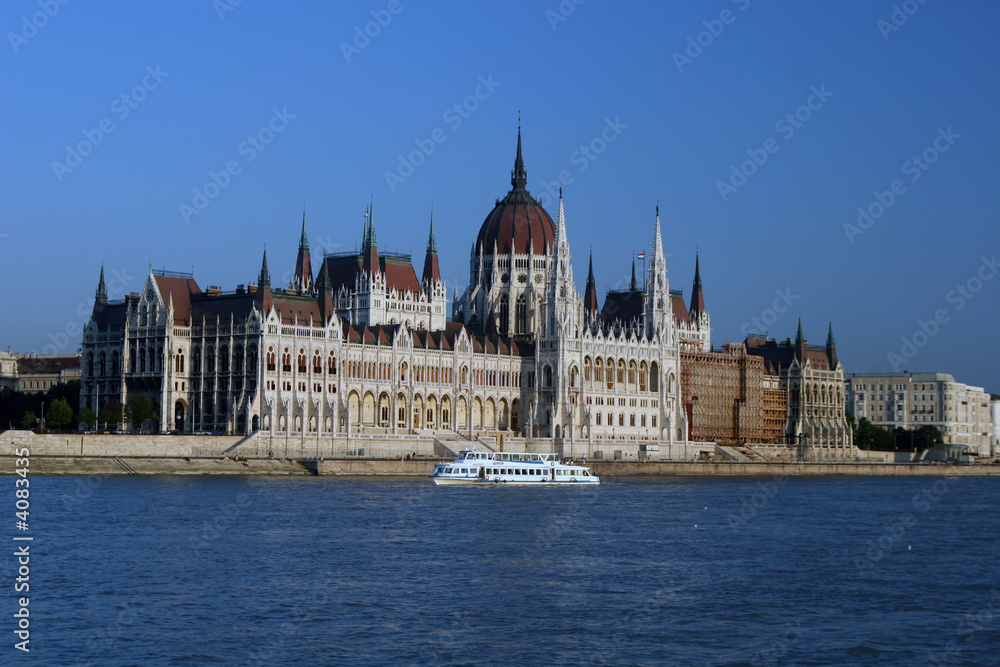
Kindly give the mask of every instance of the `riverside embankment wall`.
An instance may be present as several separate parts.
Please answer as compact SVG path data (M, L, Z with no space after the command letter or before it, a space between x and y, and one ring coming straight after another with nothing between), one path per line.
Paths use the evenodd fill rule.
M288 459L361 457L368 458L398 458L407 454L426 457L445 456L449 454L430 436L359 435L317 438L272 436L259 433L248 436L226 436L114 434L38 434L24 430L0 431L0 456L12 456L17 449L28 448L32 456L97 457L207 458L229 456L252 458L284 458Z

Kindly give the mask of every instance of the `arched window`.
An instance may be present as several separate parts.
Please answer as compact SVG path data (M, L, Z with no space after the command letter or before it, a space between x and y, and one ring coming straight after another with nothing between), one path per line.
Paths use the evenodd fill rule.
M120 374L119 365L119 356L117 351L112 353L112 372L111 370L112 375L116 376Z
M297 360L297 368L299 373L305 373L307 370L307 361L304 349L300 349Z
M546 365L543 372L544 374L544 379L545 387L552 387L552 368Z
M500 324L499 328L500 334L505 336L508 334L509 326L509 297L506 295L501 295L499 303L499 314Z
M99 373L102 377L107 374L107 370L106 353L102 351L99 358Z
M327 372L332 375L337 373L337 367L335 353L331 351L328 358Z
M206 350L206 373L210 374L215 373L215 353L213 347L208 347Z
M266 370L272 372L276 370L276 358L273 347L269 347L266 356Z
M195 374L201 374L201 351L199 347L195 347L192 352L193 356L192 358L193 372Z
M243 372L244 355L242 345L238 345L234 348L233 363L233 369L235 373L240 374Z
M87 371L87 376L94 376L94 364L93 355L88 352L86 365ZM134 362L132 370L134 371ZM134 358L134 350L133 352L133 360Z
M223 345L220 349L219 356L219 365L220 373L228 373L230 364L229 355L229 351L228 346Z
M519 295L516 301L515 312L515 333L520 334L527 333L527 307L524 295Z
M285 348L282 355L282 370L287 373L291 371L291 357L289 349Z
M143 373L146 372L146 352L144 348L139 349L139 372Z
M319 350L315 350L313 357L313 374L322 374L322 358Z

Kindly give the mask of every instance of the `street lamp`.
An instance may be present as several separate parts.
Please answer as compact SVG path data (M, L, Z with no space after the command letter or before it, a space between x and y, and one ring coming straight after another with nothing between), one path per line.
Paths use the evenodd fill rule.
M41 404L41 408L40 429L43 434L45 432L44 419L44 401L42 401Z

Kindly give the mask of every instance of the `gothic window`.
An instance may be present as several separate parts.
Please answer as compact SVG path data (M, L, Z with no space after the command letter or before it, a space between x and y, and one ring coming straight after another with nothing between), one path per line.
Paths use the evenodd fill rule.
M117 351L112 353L112 375L119 376L119 356ZM183 355L182 357L182 364L183 362Z
M624 387L626 379L626 369L625 364L623 360L619 360L617 370L617 381L618 385Z
M99 374L102 376L106 375L107 368L106 359L106 354L102 351L99 358L100 359L99 364Z
M543 371L544 375L544 379L545 387L552 387L552 370L550 366L545 366Z
M313 373L318 374L322 374L322 359L319 350L315 350L313 358Z
M88 376L94 376L94 366L93 355L90 353L88 353L87 358L87 364L86 364ZM132 370L135 371L134 364L134 349L133 351L133 366Z
M220 349L219 358L219 365L220 373L228 373L230 364L229 357L229 351L228 346L223 345Z
M648 382L648 368L646 362L643 361L639 367L639 391L646 391Z
M297 368L299 373L305 373L307 369L307 362L305 353L303 349L300 349L297 360Z
M276 370L276 357L274 352L273 347L269 347L266 356L266 370L272 372Z
M282 366L283 372L289 373L292 369L291 362L291 357L289 349L285 348L282 355Z
M592 364L592 360L586 356L584 364L584 381L589 384L592 380L592 370L593 372Z
M146 353L144 348L139 350L139 372L146 373Z
M233 368L235 373L242 374L243 370L244 357L242 345L237 345L234 349Z
M337 370L336 360L335 353L331 351L328 358L327 371L330 375L336 374Z
M522 295L516 299L515 314L515 333L519 334L523 334L527 333L527 307L525 297Z
M615 365L613 360L609 358L606 363L606 368L605 377L606 385L607 389L614 389L614 381Z
M500 324L499 328L500 334L505 336L508 334L509 326L509 299L507 295L503 295L500 297L499 308L499 314Z
M206 350L206 373L210 374L215 373L215 355L214 351L212 347L208 347Z
M201 353L199 347L195 347L192 352L193 356L192 358L193 372L195 374L201 374Z

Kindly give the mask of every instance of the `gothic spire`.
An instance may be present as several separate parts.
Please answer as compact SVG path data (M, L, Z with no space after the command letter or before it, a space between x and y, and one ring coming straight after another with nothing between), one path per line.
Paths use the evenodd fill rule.
M635 268L635 262L633 257L631 269L631 278L629 290L633 291L637 291L638 289Z
M102 264L100 273L99 284L95 294L95 299L98 304L103 305L107 305L108 300L108 296L105 281L103 264Z
M263 253L261 269L259 274L257 291L255 295L255 305L260 312L266 315L272 308L272 301L271 280L267 265L266 246Z
M373 218L373 199L366 213L366 218L365 233L362 246L362 256L363 268L370 276L379 270L379 263L377 249L377 244Z
M566 233L564 209L562 194L562 189L560 186L559 191L559 198L557 220L557 227L555 244L556 248L564 247L569 244Z
M437 254L437 249L435 237L434 232L434 227L433 206L431 209L430 225L430 229L428 242L427 247L427 253Z
M692 315L701 315L705 313L705 309L704 300L700 275L700 259L698 254L696 254L696 267L691 300L690 311Z
M827 341L826 342L826 351L829 361L831 370L835 370L838 365L838 359L835 340L832 327L832 320L829 325Z
M598 311L596 284L593 271L592 250L591 250L589 262L588 275L584 297L584 309L585 315L591 318L596 318Z
M304 207L303 212L302 221L302 225L299 248L308 248L309 246L307 235L306 224L306 212Z
M433 209L431 213L430 229L423 269L422 280L429 292L432 285L440 282L440 271L436 244L434 234Z
M265 286L270 287L270 276L267 265L266 246L263 253L262 264L258 279L258 284L261 288Z
M514 164L514 168L511 173L511 183L513 190L524 190L526 185L526 173L524 166L522 155L521 138L520 116L519 114L518 125L518 132L516 158Z
M311 289L313 285L313 280L311 266L311 260L306 228L306 215L304 209L303 213L301 234L294 277L292 286L301 293L305 293Z

